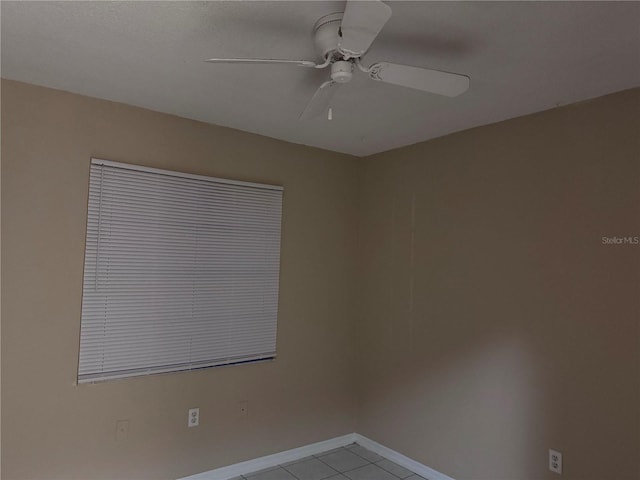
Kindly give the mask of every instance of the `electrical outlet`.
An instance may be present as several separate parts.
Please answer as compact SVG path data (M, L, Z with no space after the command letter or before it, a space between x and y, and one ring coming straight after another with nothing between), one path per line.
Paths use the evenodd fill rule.
M562 474L562 453L549 448L549 470L558 474Z
M238 403L238 412L240 417L247 417L248 413L248 401L241 401L239 402Z
M188 412L188 427L195 427L199 425L199 408L190 408Z
M123 441L127 439L128 438L129 430L129 420L118 420L116 423L116 441Z

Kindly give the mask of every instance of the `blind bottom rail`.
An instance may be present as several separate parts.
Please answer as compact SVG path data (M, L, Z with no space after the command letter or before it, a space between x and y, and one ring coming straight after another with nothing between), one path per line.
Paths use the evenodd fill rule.
M181 364L166 365L155 367L150 367L104 372L100 372L83 374L78 376L78 384L89 383L95 383L107 380L137 376L172 373L175 372L197 370L216 367L237 365L242 364L273 360L277 357L275 352L270 352L264 354L248 357L229 358L216 360L210 360L199 362L192 362Z

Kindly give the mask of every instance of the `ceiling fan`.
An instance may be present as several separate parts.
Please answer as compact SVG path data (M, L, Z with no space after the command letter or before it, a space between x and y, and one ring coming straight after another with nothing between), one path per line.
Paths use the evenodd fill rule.
M210 63L261 64L281 64L320 69L331 67L331 79L321 84L300 116L301 120L313 118L326 111L338 87L350 81L356 68L365 73L374 80L446 96L453 97L465 92L469 87L469 77L465 75L386 62L378 62L366 68L360 61L392 14L391 8L379 0L347 0L345 11L324 16L317 21L314 27L314 38L316 46L323 59L320 63L304 60L231 58L212 58L205 61Z

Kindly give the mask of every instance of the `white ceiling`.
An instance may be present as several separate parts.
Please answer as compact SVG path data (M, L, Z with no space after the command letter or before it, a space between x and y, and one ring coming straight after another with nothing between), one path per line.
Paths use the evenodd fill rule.
M372 81L362 74L340 90L333 101L334 120L322 118L300 123L298 116L320 83L328 78L328 71L277 65L212 65L202 61L213 56L282 58L318 60L312 40L312 28L318 17L344 9L344 2L312 1L256 2L17 2L1 1L1 61L3 77L125 103L312 146L362 156L418 142L450 133L634 87L640 86L640 2L388 2L394 13L363 62L367 64L383 60L467 74L471 77L471 88L458 98L443 97Z

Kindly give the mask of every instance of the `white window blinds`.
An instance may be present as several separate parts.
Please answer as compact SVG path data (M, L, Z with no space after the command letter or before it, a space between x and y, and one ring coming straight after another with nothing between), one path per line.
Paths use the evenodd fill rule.
M113 378L192 369L275 358L282 195L282 187L216 179L93 159L91 164L83 290L78 382L82 383Z

